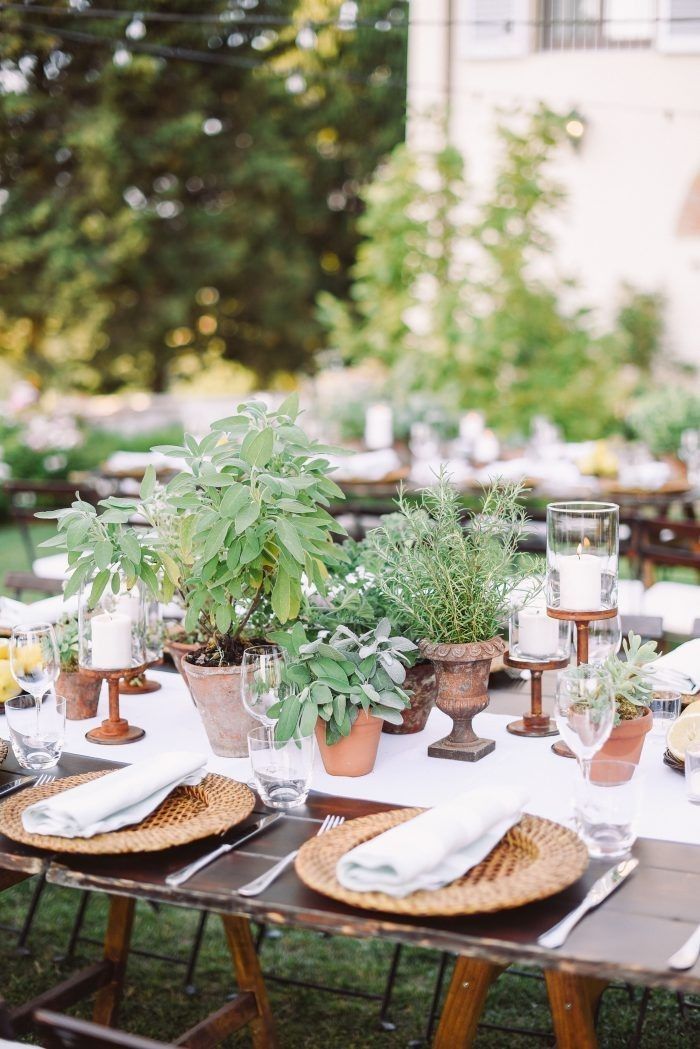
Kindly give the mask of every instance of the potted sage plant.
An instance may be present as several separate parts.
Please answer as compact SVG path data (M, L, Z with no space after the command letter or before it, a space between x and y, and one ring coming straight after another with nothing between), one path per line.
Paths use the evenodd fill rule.
M56 684L56 692L66 698L66 717L70 720L79 720L97 717L102 680L81 673L78 660L78 616L66 613L56 623L55 630L60 662L60 672Z
M315 732L324 767L330 775L363 776L374 768L383 721L399 724L410 699L403 687L406 676L406 666L416 646L405 637L391 636L389 620L384 619L373 629L359 636L346 626L339 626L331 633L322 629L313 639L309 637L301 623L296 623L291 631L278 631L273 638L286 652L288 661L283 697L266 713L276 721L275 736L280 741L291 739L297 732L306 735Z
M92 604L121 572L130 586L139 578L151 592L168 602L177 590L185 610L184 629L202 639L196 651L183 654L181 665L215 754L239 758L247 754L247 732L255 723L243 706L241 695L241 664L245 648L267 630L266 618L279 625L295 621L301 606L303 576L323 593L328 565L343 557L331 534L344 531L325 509L343 494L328 475L329 461L322 456L327 449L310 439L296 421L299 413L297 396L292 394L275 411L254 400L240 405L234 415L215 422L201 441L186 433L183 445L154 449L183 458L185 466L163 490L151 469L146 471L138 499L107 498L96 509L78 499L69 509L45 514L57 518L59 533L48 545L67 548L71 572L67 594L90 582ZM129 522L137 514L149 526L137 531Z

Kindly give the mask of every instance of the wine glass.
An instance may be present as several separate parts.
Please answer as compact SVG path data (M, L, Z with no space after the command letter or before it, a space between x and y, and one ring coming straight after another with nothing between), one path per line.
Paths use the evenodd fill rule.
M585 777L591 759L607 740L613 728L615 709L614 689L609 673L601 667L586 664L561 671L558 676L554 708L554 717L560 733L577 758Z
M588 662L592 664L603 664L610 654L615 654L619 651L622 640L622 631L621 620L618 614L615 618L591 622L589 626L589 639Z
M20 686L33 697L36 705L38 731L42 698L55 683L60 673L60 660L55 631L51 624L41 623L33 626L19 625L13 629L9 645L10 667L13 676Z
M275 720L267 716L267 711L280 701L280 688L282 684L285 666L285 653L276 645L252 646L245 650L242 663L242 698L244 707L251 716L266 726L275 725Z

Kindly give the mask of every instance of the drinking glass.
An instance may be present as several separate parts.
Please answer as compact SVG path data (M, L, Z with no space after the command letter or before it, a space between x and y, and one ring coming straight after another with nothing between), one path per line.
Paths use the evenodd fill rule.
M638 820L641 809L641 795L642 775L637 766L630 762L596 759L592 776L582 776L575 785L574 808L577 828L592 857L609 859L620 858L628 854L637 837Z
M612 731L615 711L614 692L609 672L600 667L586 664L561 671L558 675L554 708L554 717L560 733L581 764L585 776L587 763L603 745Z
M684 762L685 766L685 776L688 800L693 803L700 805L700 741L692 744L686 750Z
M41 697L55 684L60 672L60 660L55 632L52 625L46 623L33 626L19 625L13 629L9 647L11 673L19 685L35 699L38 708Z
M277 741L274 736L274 726L264 725L248 733L248 746L255 785L262 800L269 807L286 810L298 807L305 802L310 789L313 767L315 740L314 735L296 735L287 741Z
M13 751L16 759L22 767L33 770L46 770L57 765L62 753L65 735L66 698L49 691L42 697L35 698L28 695L21 695L6 701L4 707Z
M619 652L622 640L621 618L617 616L606 620L592 621L589 625L589 639L588 662L592 664L599 664L604 663L608 656Z
M670 725L680 716L681 696L680 692L659 690L655 689L652 693L649 704L653 717L652 736L665 740Z
M264 725L269 726L274 724L274 720L267 716L267 711L279 701L285 666L285 653L277 645L263 645L247 648L244 654L242 664L242 695L243 705L249 714Z

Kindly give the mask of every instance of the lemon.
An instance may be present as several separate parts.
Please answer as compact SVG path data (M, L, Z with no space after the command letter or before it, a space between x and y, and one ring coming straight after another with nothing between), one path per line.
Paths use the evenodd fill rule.
M682 717L689 715L689 714L700 715L700 699L696 699L686 706L684 710L682 711L681 716Z
M680 761L684 761L686 751L691 744L700 744L700 713L695 713L680 718L673 723L668 731L666 739L667 746L672 755Z

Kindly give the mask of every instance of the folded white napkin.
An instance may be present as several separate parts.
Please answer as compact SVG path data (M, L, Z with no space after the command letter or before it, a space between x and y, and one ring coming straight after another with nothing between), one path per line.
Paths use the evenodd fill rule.
M10 629L21 624L32 625L39 623L56 623L64 612L71 613L77 611L78 603L78 597L72 598L65 602L62 594L28 604L0 596L0 628Z
M178 784L198 784L205 774L206 757L200 753L178 751L164 754L121 769L31 805L23 812L22 821L26 831L37 834L88 838L100 833L117 830L127 825L138 823L157 807Z
M434 890L455 880L484 859L508 830L520 819L526 798L519 789L503 787L466 792L419 815L354 848L339 860L336 870L337 878L345 888L356 891L380 891L396 897L402 897L420 889Z
M670 652L662 656L650 664L650 669L655 671L654 682L656 687L666 686L688 694L695 694L700 692L700 637L686 642Z

